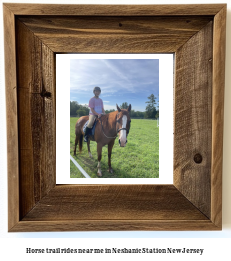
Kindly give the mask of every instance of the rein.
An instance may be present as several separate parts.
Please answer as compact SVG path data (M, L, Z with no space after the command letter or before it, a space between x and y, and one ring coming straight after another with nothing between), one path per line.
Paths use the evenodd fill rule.
M106 138L111 138L112 139L117 137L118 131L115 137L108 137L104 132L102 122L100 118L97 119L99 120L101 124L102 130L103 133Z
M102 122L100 118L97 119L99 120L101 124L102 130L103 133L106 138L116 138L119 131L122 130L126 130L128 135L129 131L127 128L123 128L117 129L117 133L116 136L112 137L108 137L104 132Z

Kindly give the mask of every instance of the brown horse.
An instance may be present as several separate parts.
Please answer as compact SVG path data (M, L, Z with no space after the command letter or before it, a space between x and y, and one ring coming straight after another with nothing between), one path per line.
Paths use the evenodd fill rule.
M131 122L129 113L131 109L131 105L126 109L121 109L116 105L118 110L105 115L102 115L99 119L95 119L98 121L96 125L95 130L94 139L97 143L98 163L97 169L98 167L97 175L102 176L100 161L101 161L102 147L108 144L108 164L109 168L108 171L113 174L113 170L111 166L111 155L112 149L118 133L119 135L119 143L121 147L125 147L127 142L127 136L129 132L130 126L130 122ZM76 137L75 142L74 155L76 155L76 147L79 143L79 152L82 152L83 136L84 136L83 127L86 122L89 118L89 116L82 116L77 122L75 126L75 133ZM94 140L90 137L87 143L89 156L92 157L90 150L90 140Z

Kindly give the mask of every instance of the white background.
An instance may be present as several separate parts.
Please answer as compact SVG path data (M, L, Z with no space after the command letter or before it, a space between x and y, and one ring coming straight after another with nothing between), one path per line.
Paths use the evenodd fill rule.
M231 234L231 210L230 206L231 192L231 159L231 123L230 119L231 103L231 76L230 72L231 64L231 2L220 0L206 0L202 1L188 0L177 1L163 0L141 0L135 0L131 1L127 0L115 1L72 1L68 0L60 1L36 1L40 3L91 4L167 4L225 3L224 2L228 3L226 55L226 75L225 108L224 142L223 173L223 231L212 231L202 232L198 231L190 232L189 231L177 232L134 231L130 232L74 232L68 233L64 232L50 233L7 233L7 172L6 159L7 161L6 142L5 91L4 82L4 60L2 12L2 0L1 0L0 13L1 13L0 26L0 128L0 228L0 251L1 259L6 260L10 260L14 258L18 260L42 260L51 260L50 256L31 255L25 254L25 247L37 248L41 247L45 248L60 247L85 248L98 247L156 247L161 248L172 247L205 248L203 256L191 255L186 256L182 255L147 255L134 255L130 256L126 255L110 255L110 257L104 255L84 256L77 256L57 255L51 257L57 260L62 260L67 257L71 260L86 260L94 258L94 260L102 260L109 259L113 260L133 258L145 258L145 260L164 260L169 257L172 260L195 260L195 258L202 260L220 259L221 260L230 260L231 256L230 252ZM35 1L19 1L25 3L36 2ZM5 0L4 2L13 2ZM4 255L8 255L3 259Z
M56 184L173 184L173 54L141 54L137 55L133 54L98 54L90 55L82 54L69 55L60 54L56 56L56 138ZM159 179L143 178L128 178L118 179L114 178L110 179L99 178L89 179L75 178L70 178L70 158L69 154L70 150L70 117L69 119L70 111L70 59L159 59L159 104L160 114L159 137Z

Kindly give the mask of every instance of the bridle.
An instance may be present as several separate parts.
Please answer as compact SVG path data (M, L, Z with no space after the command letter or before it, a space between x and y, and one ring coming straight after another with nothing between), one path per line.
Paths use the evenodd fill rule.
M121 129L117 129L117 135L118 133L118 132L122 130L126 130L128 135L129 131L129 129L125 128L119 128Z
M117 129L117 135L118 133L118 132L122 130L126 130L127 132L127 136L129 133L130 127L129 129L125 128L119 128L121 129ZM130 120L129 122L131 122Z
M127 136L129 134L130 126L129 129L125 128L123 128L117 129L117 135L118 133L118 132L122 130L126 130L127 132ZM116 122L118 122L118 119L116 119ZM117 114L117 115L118 116L120 113ZM129 124L131 121L130 119Z
M116 138L119 132L119 131L124 130L128 131L127 132L127 136L129 134L130 126L129 129L125 128L121 128L119 129L118 127L117 131L116 136L112 137L108 137L104 132L102 122L100 118L98 118L101 124L102 130L103 133L105 137L110 138ZM116 119L116 122L118 122L118 119ZM119 114L118 112L117 117ZM131 121L130 119L129 124Z

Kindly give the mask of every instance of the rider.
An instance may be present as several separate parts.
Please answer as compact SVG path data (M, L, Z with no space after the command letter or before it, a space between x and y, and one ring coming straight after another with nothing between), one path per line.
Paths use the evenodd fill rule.
M99 98L101 91L100 87L96 86L95 88L94 86L93 92L95 96L90 99L89 101L89 105L88 107L90 108L89 117L89 121L85 131L84 140L86 143L88 140L88 134L90 129L92 128L95 118L98 116L99 119L101 116L101 115L105 114L103 103L102 99Z

